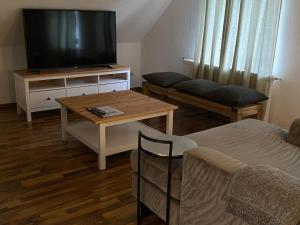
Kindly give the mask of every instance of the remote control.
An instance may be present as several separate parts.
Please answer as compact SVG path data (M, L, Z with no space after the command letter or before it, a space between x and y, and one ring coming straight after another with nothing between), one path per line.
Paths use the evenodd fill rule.
M91 108L87 108L87 110L99 116L103 116L106 115L106 112L100 109Z

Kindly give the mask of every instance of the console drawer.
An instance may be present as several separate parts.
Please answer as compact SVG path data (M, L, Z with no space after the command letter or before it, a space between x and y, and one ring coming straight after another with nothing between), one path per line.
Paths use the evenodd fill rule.
M127 82L119 82L121 83L117 83L103 84L99 85L99 92L102 93L108 92L117 91L127 90L128 88Z
M65 97L65 89L61 89L59 90L40 91L38 92L31 92L29 96L30 98L30 105L31 109L38 108L45 108L50 107L59 106L59 103L54 99L58 98Z
M94 94L98 94L98 86L96 85L94 86L81 87L71 88L67 89L67 96L76 96L85 95Z

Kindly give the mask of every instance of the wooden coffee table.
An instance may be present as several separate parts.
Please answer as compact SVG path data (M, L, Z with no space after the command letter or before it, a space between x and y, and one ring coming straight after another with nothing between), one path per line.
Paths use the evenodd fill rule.
M63 141L67 139L67 133L71 135L86 145L98 154L98 166L100 170L106 169L106 156L137 148L138 134L138 130L150 136L160 132L137 121L145 119L163 116L166 116L166 133L171 135L173 128L173 113L178 107L144 95L131 91L121 91L119 92L112 92L100 94L55 99L61 104L61 115L62 137ZM102 106L111 106L123 112L125 114L106 118L99 117L87 111L87 107L99 107ZM68 123L67 114L67 109L81 116L85 120L73 123Z

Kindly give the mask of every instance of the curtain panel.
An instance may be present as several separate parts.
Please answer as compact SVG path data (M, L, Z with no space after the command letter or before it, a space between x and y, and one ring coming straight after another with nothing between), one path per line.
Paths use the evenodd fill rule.
M200 11L198 20L197 37L194 60L195 64L195 73L197 78L206 79L217 81L223 84L234 84L241 85L255 89L269 96L271 84L273 80L272 72L273 68L277 37L279 23L281 4L281 0L199 0L199 7Z

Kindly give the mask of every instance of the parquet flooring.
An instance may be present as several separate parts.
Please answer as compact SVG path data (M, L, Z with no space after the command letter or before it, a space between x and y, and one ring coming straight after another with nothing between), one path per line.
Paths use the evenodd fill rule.
M61 141L60 130L60 114L58 110L33 114L33 123L28 125L25 119L25 115L17 115L15 107L10 106L2 107L0 109L0 225L7 225L97 225L101 224L110 225L134 225L136 216L135 198L131 195L131 172L129 162L129 152L109 157L107 163L108 169L104 171L97 171L97 157L95 153L70 136L67 142ZM228 122L226 118L188 106L180 105L180 109L174 114L174 133L178 135L184 135L224 124ZM163 131L165 126L164 119L156 118L144 122L150 126ZM153 225L164 224L156 216L151 214L145 218L144 224ZM176 104L173 100L166 101Z

